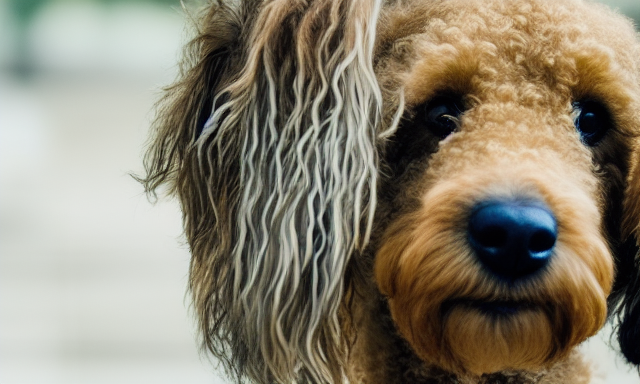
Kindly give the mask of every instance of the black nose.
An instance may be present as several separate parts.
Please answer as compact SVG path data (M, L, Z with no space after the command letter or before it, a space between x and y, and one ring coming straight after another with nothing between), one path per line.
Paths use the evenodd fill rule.
M470 244L481 262L493 273L505 279L512 280L531 275L546 266L552 254L557 237L557 223L553 214L541 205L528 202L492 202L478 204L470 216L468 231Z

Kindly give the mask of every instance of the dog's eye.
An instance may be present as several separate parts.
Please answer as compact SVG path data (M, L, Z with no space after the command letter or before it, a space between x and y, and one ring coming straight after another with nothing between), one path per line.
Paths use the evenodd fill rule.
M445 138L458 128L460 124L460 120L459 118L463 110L461 101L457 98L448 96L438 97L426 104L423 117L428 127L433 133L435 135L441 138Z
M582 101L573 104L573 114L574 124L581 136L582 141L589 146L595 146L604 136L611 127L612 123L611 115L605 106L596 101Z

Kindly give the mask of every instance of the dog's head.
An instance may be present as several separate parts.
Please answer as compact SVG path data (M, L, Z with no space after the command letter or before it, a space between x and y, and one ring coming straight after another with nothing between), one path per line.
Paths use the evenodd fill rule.
M401 335L424 362L455 372L487 373L505 369L539 369L560 359L603 325L609 309L620 317L619 340L629 362L640 365L640 227L640 47L630 22L601 7L575 2L454 0L386 1L377 0L249 1L212 2L201 19L197 36L187 50L183 72L160 105L154 139L146 157L146 189L151 192L166 182L182 203L185 230L192 254L190 286L205 346L224 361L233 374L260 382L343 382L351 340L350 311L358 300L352 277L374 277Z
M637 300L637 241L630 235L637 225L637 160L632 159L639 132L638 44L632 28L606 10L574 2L561 5L544 2L466 2L444 1L438 15L430 18L422 32L407 38L414 50L411 70L402 74L408 115L398 128L395 142L386 147L392 173L386 188L394 191L389 200L385 221L392 223L384 230L376 258L376 281L389 299L390 309L399 331L422 359L453 371L468 371L478 374L509 369L536 370L565 357L578 344L598 331L606 320L616 261L618 272L613 298L627 288L626 317L620 328L623 348L630 359L637 361L638 335L625 334L638 324L628 300Z

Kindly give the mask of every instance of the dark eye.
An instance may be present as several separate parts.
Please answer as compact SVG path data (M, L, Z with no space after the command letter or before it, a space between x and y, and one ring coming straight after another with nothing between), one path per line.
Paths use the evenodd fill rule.
M460 116L463 110L462 106L462 102L459 98L447 96L437 97L427 104L426 104L423 117L427 126L432 132L435 135L441 138L445 138L458 128L460 121Z
M573 110L574 124L581 136L582 141L589 146L594 146L599 143L613 124L610 114L606 107L599 102L595 101L582 101L573 103Z

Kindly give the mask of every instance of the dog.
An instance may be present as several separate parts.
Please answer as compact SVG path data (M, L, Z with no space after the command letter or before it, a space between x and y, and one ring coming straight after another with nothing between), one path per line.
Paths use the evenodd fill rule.
M180 200L191 259L189 286L204 348L220 359L227 373L241 383L584 383L590 382L590 369L575 347L598 331L608 319L615 322L621 351L632 366L640 366L640 43L631 21L603 6L579 0L217 0L206 5L198 23L197 35L186 49L181 74L160 102L141 180L151 197L163 186Z

